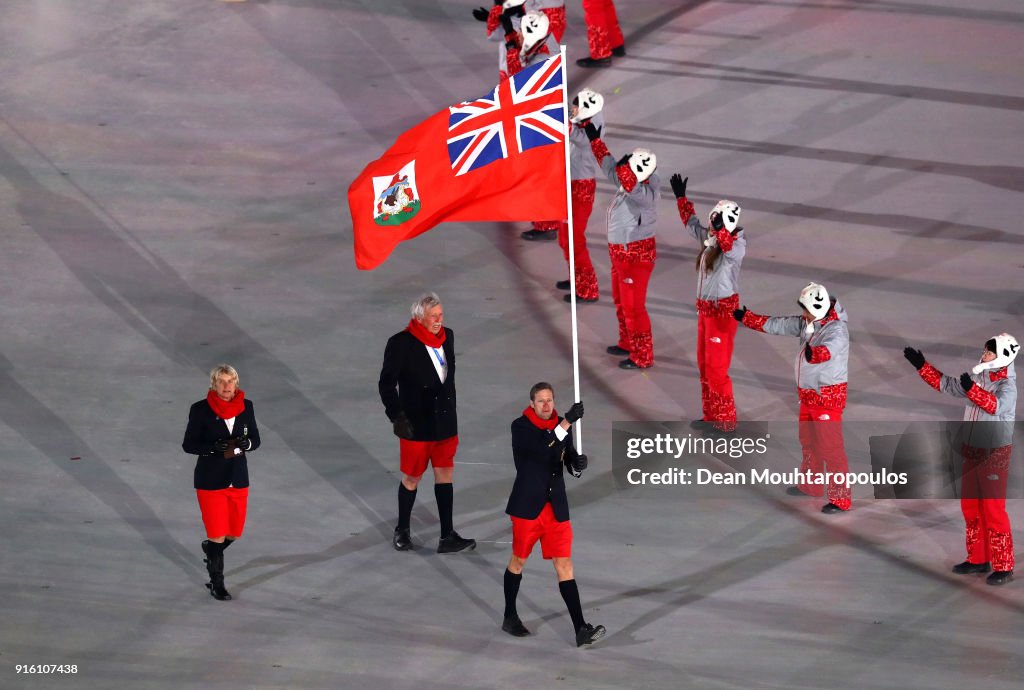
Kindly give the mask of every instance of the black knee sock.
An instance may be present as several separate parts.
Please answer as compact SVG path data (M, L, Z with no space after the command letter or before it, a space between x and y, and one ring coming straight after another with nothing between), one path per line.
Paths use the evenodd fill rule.
M506 568L504 575L504 586L505 606L504 617L508 617L517 615L516 601L520 585L522 578L522 574L515 574Z
M447 537L453 530L453 483L441 483L435 484L434 489L438 507L438 512L441 525L441 538Z
M559 590L565 602L572 620L576 632L585 624L577 585L575 579L568 580L559 582Z
M223 544L223 550L226 550L234 541L235 540L229 539L225 539L225 541Z
M398 490L398 503L399 515L397 528L400 529L408 530L410 526L410 522L411 512L416 498L417 490L408 490L403 483L400 482Z

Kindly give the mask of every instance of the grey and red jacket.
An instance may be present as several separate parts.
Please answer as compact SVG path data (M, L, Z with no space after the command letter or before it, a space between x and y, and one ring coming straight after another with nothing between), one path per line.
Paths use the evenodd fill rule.
M498 5L493 7L490 13L487 24L487 36L490 41L500 41L499 50L499 71L506 76L512 76L528 66L540 60L546 59L560 52L560 47L552 34L548 35L543 44L542 48L531 54L530 59L523 59L519 48L511 49L507 48L506 43L510 38L506 36L501 26L500 20L502 6ZM512 40L518 45L522 46L521 17L515 16L511 18L514 31ZM540 11L538 0L528 0L526 11ZM515 64L510 69L510 56Z
M734 235L724 228L713 233L723 252L710 273L705 270L703 260L710 250L702 244L708 236L708 228L702 225L694 212L693 204L685 197L677 198L677 204L682 222L690 231L700 244L702 261L697 290L698 309L702 302L719 302L739 294L740 285L740 270L746 248L745 236L740 227Z
M582 126L570 122L570 178L575 180L596 179L598 163L595 157L588 138ZM604 124L603 114L599 113L589 119L596 128L603 128Z
M774 335L784 335L799 337L800 347L795 360L795 373L801 402L813 406L831 409L844 409L846 403L848 375L849 335L847 314L839 302L833 299L829 311L822 319L815 321L813 333L808 336L806 332L807 323L802 316L762 316L748 310L744 315L742 323L751 329ZM807 360L806 351L809 344L811 359Z
M607 213L608 241L609 245L624 245L654 237L657 218L657 202L660 197L660 178L656 172L643 182L639 183L628 165L617 166L602 138L590 142L593 153L607 179L618 188Z
M969 375L974 384L969 391L965 393L958 377L947 376L926 361L918 372L922 379L937 391L946 393L954 397L968 400L963 417L964 424L958 432L955 444L978 449L993 449L1011 445L1012 441L1017 395L1016 377L1013 363L999 370L988 370Z

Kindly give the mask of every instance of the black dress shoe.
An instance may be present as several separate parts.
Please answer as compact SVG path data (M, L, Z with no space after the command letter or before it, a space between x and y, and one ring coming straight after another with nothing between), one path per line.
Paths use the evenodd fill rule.
M475 540L462 538L457 532L453 531L450 534L440 539L437 551L439 553L450 553L459 552L467 549L471 550L476 548L476 544Z
M807 495L796 486L790 486L785 489L785 494L792 496L805 496Z
M956 574L978 574L987 573L992 569L989 562L975 564L968 561L965 561L952 567L952 572Z
M519 615L513 615L504 618L502 626L503 631L517 637L523 637L531 634L529 630L525 627L518 616Z
M827 514L831 514L838 513L843 511L840 507L831 502L822 507L821 512Z
M598 297L590 298L584 298L577 295L576 298L577 302L588 303L598 302ZM571 295L564 295L564 302L571 303Z
M594 626L585 622L577 631L576 636L577 648L586 644L592 644L606 635L606 630L604 626L600 625Z
M213 583L206 583L206 586L210 591L212 597L220 601L228 601L232 600L232 596L225 588L222 583L217 584Z
M624 45L621 45L611 49L613 50L611 52L613 57L626 57L626 51Z
M586 58L577 59L576 64L581 67L588 68L606 68L611 66L612 61L611 57L599 58L586 57Z
M649 367L643 367L635 362L631 359L627 358L619 362L619 368L628 370L648 368Z
M535 229L532 229L521 233L521 237L526 240L533 241L545 241L557 239L557 230L544 231Z
M693 430L707 431L713 429L713 423L702 418L700 419L691 421L689 425Z
M563 290L571 290L571 280L560 280L562 281L557 281L555 285L556 289Z
M629 354L629 351L620 347L616 345L606 347L606 353L617 356L624 356Z
M1013 580L1013 571L993 571L986 579L986 583L989 585L998 586L1006 584Z
M409 529L396 528L394 532L393 541L393 545L396 550L401 551L411 550L413 546Z

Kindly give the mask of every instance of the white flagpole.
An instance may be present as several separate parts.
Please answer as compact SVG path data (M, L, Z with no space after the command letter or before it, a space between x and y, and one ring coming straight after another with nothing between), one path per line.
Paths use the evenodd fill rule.
M569 118L567 83L566 58L566 45L560 45L561 62L564 148L569 254L571 323L574 388L574 401L581 401L579 373L579 358L574 248L574 225L573 221L570 164ZM582 454L582 423L579 419L573 426L576 431L576 451Z

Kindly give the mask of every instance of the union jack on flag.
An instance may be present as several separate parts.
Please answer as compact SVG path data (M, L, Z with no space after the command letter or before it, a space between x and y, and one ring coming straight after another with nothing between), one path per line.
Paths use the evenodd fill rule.
M502 159L509 158L536 147L563 143L564 120L563 115L561 55L556 55L549 59L527 68L498 84L492 92L478 99L450 106L447 144L452 170L457 177Z

